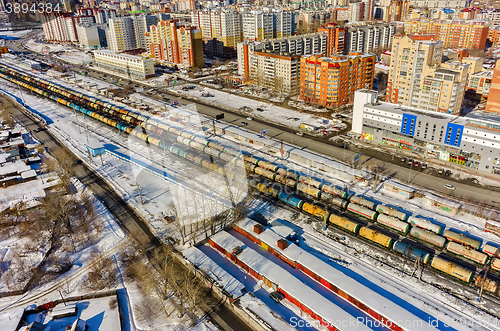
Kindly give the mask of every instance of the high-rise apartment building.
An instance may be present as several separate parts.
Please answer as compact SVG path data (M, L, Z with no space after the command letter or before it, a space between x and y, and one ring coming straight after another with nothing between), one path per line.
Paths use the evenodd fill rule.
M299 82L299 78L300 55L292 55L282 52L274 52L267 50L265 51L254 51L249 63L250 71L250 77L255 85L266 87L276 91L292 94L296 94L298 89Z
M467 20L413 20L405 23L404 29L406 34L407 33L435 34L438 40L443 41L445 48L473 48L484 49L488 34L489 26L485 21Z
M145 37L147 32L149 32L151 26L156 25L159 20L157 15L140 15L138 16L132 16L134 28L134 33L136 41L136 48L146 49L147 45L146 44L146 39Z
M318 32L326 33L327 37L327 47L326 52L320 52L328 57L332 56L335 54L346 54L347 31L348 31L347 27L341 26L331 23L318 29Z
M362 0L362 1L364 4L364 19L368 21L372 20L374 17L375 0Z
M274 17L273 13L269 11L255 10L251 10L242 12L242 17L243 35L245 40L261 40L270 39L274 37Z
M137 49L136 39L135 35L134 22L132 17L117 17L109 20L109 27L106 33L107 41L109 49L116 52L120 52L124 51Z
M216 8L211 10L197 11L192 12L191 17L191 22L201 30L204 44L204 52L207 56L232 57L236 56L236 45L243 40L243 35L240 14L233 8Z
M298 56L317 54L323 54L327 53L328 43L327 39L328 35L322 31L317 33L314 33L294 36L286 38L279 38L262 41L251 41L247 40L237 45L238 69L238 73L246 78L250 78L250 72L258 69L252 68L252 66L258 64L258 60L254 60L254 52L266 53L285 54L288 56L300 55Z
M178 25L178 21L173 20L171 21L161 21L155 26L151 26L150 32L146 33L147 49L151 56L160 62L165 62L173 64L177 64L186 67L195 67L204 68L203 47L203 43L200 29L192 26L188 27Z
M393 41L390 68L387 87L386 101L433 111L459 115L467 81L469 64L454 62L441 63L443 51L443 42L436 40L435 35L425 35L411 34L406 36L396 35Z
M393 38L396 32L397 27L397 23L374 23L376 24L362 25L347 25L347 30L346 53L353 52L359 52L366 53L378 48L388 48L392 43Z
M273 22L274 38L283 38L288 37L293 35L295 31L295 15L294 11L284 10L279 9L273 12L274 17L273 18Z
M355 2L349 4L349 8L350 14L349 22L357 22L364 21L365 17L365 3L363 2Z
M497 60L496 64L491 80L491 85L485 109L486 112L491 112L500 113L500 60Z
M107 46L105 34L105 30L107 29L107 24L79 24L76 26L78 37L78 42L80 46L86 47L91 49L103 47Z
M68 13L44 13L40 15L45 38L48 42L78 42L78 36L76 30L77 24L90 24L94 23L94 17L89 15L81 16L74 16Z
M330 57L325 57L314 55L300 58L300 98L313 103L331 107L338 107L353 102L355 91L359 89L372 89L373 85L374 67L376 59L375 55L356 53L351 53L351 55L341 55Z
M386 10L384 19L386 22L403 21L407 18L410 13L412 8L409 1L405 0L392 0Z

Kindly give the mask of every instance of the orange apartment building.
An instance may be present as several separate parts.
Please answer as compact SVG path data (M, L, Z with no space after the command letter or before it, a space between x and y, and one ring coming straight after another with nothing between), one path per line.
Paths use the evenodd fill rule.
M158 62L165 62L173 64L178 64L185 67L193 67L204 68L203 43L201 34L201 30L196 27L177 26L178 20L172 20L170 21L161 21L156 25L151 26L149 33L146 33L147 48L149 55Z
M320 55L304 56L300 59L300 99L317 104L330 107L337 107L348 104L353 102L355 91L359 89L372 89L373 85L374 70L374 66L376 59L376 55L357 53L352 53L349 55L335 55L331 57L324 57Z
M318 32L323 32L327 34L327 45L326 56L328 57L332 56L336 54L345 54L345 49L347 42L347 36L348 28L344 26L339 26L334 23L330 23L318 29Z
M491 84L485 109L486 112L491 112L500 113L500 60L497 60L495 68L493 72L493 75L491 79Z
M405 33L435 34L438 40L442 40L444 44L444 48L467 48L484 49L488 37L489 25L482 21L464 20L438 20L430 21L421 19L423 20L413 20L405 22Z

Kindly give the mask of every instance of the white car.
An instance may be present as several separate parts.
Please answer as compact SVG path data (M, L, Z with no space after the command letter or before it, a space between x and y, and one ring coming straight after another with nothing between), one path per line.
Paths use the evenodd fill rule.
M305 135L301 132L296 132L296 135L301 136Z
M252 117L247 117L246 119L250 121L254 120L253 119Z
M449 184L445 184L444 187L451 190L455 190L455 187L453 185Z

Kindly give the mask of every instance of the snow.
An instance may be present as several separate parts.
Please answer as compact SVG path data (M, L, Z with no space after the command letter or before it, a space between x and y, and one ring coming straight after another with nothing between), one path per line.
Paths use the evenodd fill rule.
M65 331L67 325L72 325L77 318L79 318L87 322L87 331L96 331L100 330L113 331L121 331L120 320L118 307L116 305L112 308L110 308L110 302L115 296L78 301L69 303L65 306L61 304L52 309L54 310L63 308L72 307L69 305L75 304L78 312L77 316L67 317L54 320L51 319L51 314L41 313L27 316L27 324L38 320L45 325L50 327L50 331Z
M324 125L322 120L327 120L331 123L331 119L329 119L315 115L296 111L274 105L275 104L255 100L206 87L192 90L184 91L179 87L170 88L171 91L177 94L185 96L192 96L200 98L206 101L214 102L214 104L229 107L235 110L238 110L244 106L252 108L252 110L244 113L250 114L253 117L262 118L270 122L291 127L298 129L301 123L306 123L320 127ZM208 98L204 98L200 95L204 92L208 92L215 95L214 97ZM258 108L263 108L263 112L255 110Z
M3 31L0 32L0 36L6 36L13 37L22 38L31 33L33 30L30 29L26 30L19 30L17 31L9 30L10 29Z
M219 288L230 294L234 300L244 294L245 286L223 269L196 247L191 247L182 251L184 257L195 266L199 268L216 283L218 284Z
M457 209L458 209L462 206L460 204L450 200L440 197L437 196L428 192L425 192L424 194L427 199L435 201L442 205L444 205Z
M277 316L275 312L261 300L251 293L247 293L239 299L239 305L251 316L255 316L259 320L260 324L266 327L270 326L273 330L286 331L296 330L285 322L281 317Z
M48 44L42 43L38 43L31 39L23 44L25 47L31 50L36 52L41 53L43 49L48 49L48 52L57 52L65 50L73 50L69 47L61 44L54 43Z
M380 289L376 285L371 283L363 284L364 280L363 277L352 272L348 273L344 272L342 268L335 264L328 264L293 243L289 244L283 251L276 244L279 239L285 238L275 232L274 226L265 228L263 232L259 234L253 232L254 225L259 224L251 219L246 218L235 225L243 229L248 233L270 246L277 252L284 255L292 261L299 263L344 292L353 297L396 324L408 330L433 330L434 328L425 323L429 316L424 316L413 306L408 304L399 298L394 296L389 296L383 291L379 293ZM404 321L412 321L412 325L419 325L418 328L407 327ZM290 233L295 231L287 226L288 230L284 233ZM277 228L285 227L282 223ZM277 231L281 232L284 230L280 229Z
M73 64L85 64L92 63L94 59L89 55L85 52L77 51L74 51L70 52L65 52L61 54L56 56L56 57Z
M0 187L0 211L13 207L17 204L21 202L26 202L31 200L36 199L42 198L46 196L44 189L44 185L42 184L41 180L34 180L3 188Z

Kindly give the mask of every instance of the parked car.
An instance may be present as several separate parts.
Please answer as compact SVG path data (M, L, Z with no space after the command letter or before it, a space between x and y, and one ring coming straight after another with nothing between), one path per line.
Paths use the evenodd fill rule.
M279 292L275 291L275 292L270 293L270 297L277 303L279 303L285 298L283 294Z
M414 162L413 161L412 159L408 159L408 163L407 161L408 165L410 165Z
M421 164L417 161L415 161L414 164L415 167L417 167Z
M455 190L455 187L453 185L449 184L445 184L444 187L451 190Z
M446 170L445 173L446 177L447 176L451 175L451 171L450 170Z
M254 120L253 119L252 117L247 117L246 119L250 121Z
M243 126L247 126L249 124L246 122L242 121L241 123Z
M256 110L261 112L266 111L262 108L256 108Z
M422 170L427 168L427 164L423 163L422 162L421 168Z
M406 158L404 157L402 157L401 160L401 162L405 162Z
M305 135L301 132L296 132L296 135L301 136Z
M438 174L443 174L444 170L445 169L440 168L438 171Z

